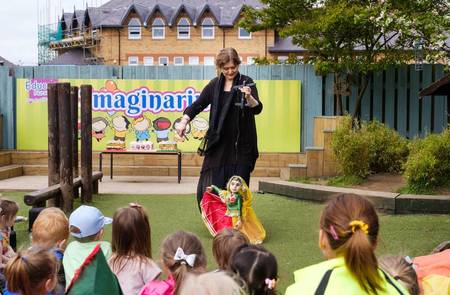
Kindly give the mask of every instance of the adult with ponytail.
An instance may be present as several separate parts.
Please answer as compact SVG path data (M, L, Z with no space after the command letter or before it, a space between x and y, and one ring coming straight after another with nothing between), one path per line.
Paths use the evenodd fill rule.
M373 204L361 196L350 194L341 194L329 201L322 213L320 221L319 246L327 261L298 270L294 272L295 283L286 289L286 295L305 294L325 295L342 294L350 295L363 294L376 294L380 295L409 294L407 290L386 273L380 269L374 252L377 245L379 229L379 220Z
M57 259L53 252L49 251L46 249L36 247L20 252L7 263L5 270L5 274L7 281L8 293L13 292L23 295L42 295L47 294L53 290L56 286L57 280L58 264Z

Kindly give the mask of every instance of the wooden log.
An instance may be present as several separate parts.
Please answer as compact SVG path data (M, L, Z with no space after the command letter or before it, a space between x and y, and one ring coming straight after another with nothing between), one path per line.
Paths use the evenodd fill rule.
M62 210L67 213L72 211L73 205L73 184L72 161L72 137L70 101L70 83L58 83L58 111L60 135L59 141L60 145L60 185L62 197Z
M78 100L78 91L79 87L73 86L72 85L70 95L71 99L70 102L71 112L72 134L72 154L73 154L72 158L73 174L74 178L78 177L79 176L78 155Z
M49 187L59 183L59 177L60 179L59 170L59 140L58 117L58 99L57 84L52 83L48 85L48 185ZM55 206L60 207L60 200L57 198L48 201L48 206ZM45 202L38 205L45 207Z
M82 85L81 88L81 171L82 184L81 195L81 202L91 202L92 200L93 189L92 178L92 85Z

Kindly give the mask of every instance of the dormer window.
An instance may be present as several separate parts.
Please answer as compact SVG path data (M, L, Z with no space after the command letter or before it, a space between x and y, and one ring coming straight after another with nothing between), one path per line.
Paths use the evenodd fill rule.
M184 17L180 19L177 26L177 33L178 31L177 38L180 39L190 39L190 24L188 19Z
M251 39L251 32L250 32L245 29L241 27L239 27L238 30L238 38L241 39Z
M137 18L133 18L129 21L128 26L128 39L134 39L132 40L141 39L141 23L139 19Z
M162 18L156 18L153 20L152 27L152 39L164 39L165 37L165 24Z
M214 24L213 20L209 17L206 17L202 22L202 39L214 39L215 31Z

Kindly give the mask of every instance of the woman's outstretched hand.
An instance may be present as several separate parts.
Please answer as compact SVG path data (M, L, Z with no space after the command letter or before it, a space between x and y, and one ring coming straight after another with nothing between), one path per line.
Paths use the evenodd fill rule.
M183 139L185 138L186 127L190 120L188 116L186 115L184 115L180 122L177 125L176 123L175 129L176 131L178 136Z

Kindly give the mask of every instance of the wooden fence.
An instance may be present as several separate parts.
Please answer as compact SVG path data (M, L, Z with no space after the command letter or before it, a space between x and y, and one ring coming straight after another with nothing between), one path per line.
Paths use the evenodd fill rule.
M441 96L418 98L418 92L423 88L444 75L442 65L424 65L422 71L415 71L414 65L385 70L373 75L362 101L362 118L366 120L378 120L387 124L409 138L416 136L422 136L429 132L441 132L447 125L447 97ZM15 78L102 79L166 79L209 80L215 76L216 72L213 66L95 66L37 66L35 67L16 67L10 76L7 68L0 68L0 111L3 116L3 148L15 149L15 101L16 91ZM317 76L311 65L278 65L260 66L252 65L248 66L242 65L240 71L256 80L301 80L301 145L302 149L313 144L313 118L316 116L336 114L336 105L333 90L333 74L325 77ZM357 88L353 87L350 95L342 98L344 109L351 114L354 110L356 101ZM283 103L282 97L276 99Z

